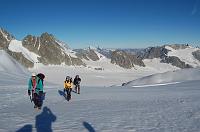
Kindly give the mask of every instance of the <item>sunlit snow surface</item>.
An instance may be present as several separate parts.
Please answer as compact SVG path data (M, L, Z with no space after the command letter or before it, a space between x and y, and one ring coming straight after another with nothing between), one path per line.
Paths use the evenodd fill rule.
M114 72L106 72L90 70L86 68L77 68L71 67L66 68L56 67L41 67L35 70L45 72L46 77L44 84L44 88L46 95L43 105L43 107L40 111L33 108L33 104L30 100L27 94L27 85L29 77L28 72L15 61L8 56L5 52L0 52L4 63L1 60L0 71L0 101L0 132L48 132L52 131L59 132L113 132L170 132L198 132L200 129L200 87L199 69L189 69L169 72L147 76L139 79L140 76L144 76L153 72L145 69L143 73L134 71L131 74L129 70ZM63 83L65 76L69 74L73 75L80 74L82 78L82 84L90 84L81 87L81 94L72 93L72 99L68 102L63 96ZM130 81L127 86L115 86L110 84L121 83L127 83L126 79ZM107 85L111 85L111 87L105 87L104 84ZM134 76L138 78L137 80L134 80ZM9 64L6 68L4 64Z
M174 131L178 132L189 131L199 131L200 127L200 100L199 88L200 82L198 81L190 81L177 84L155 87L136 88L128 87L82 87L80 95L73 93L72 96L72 100L66 101L62 95L62 86L51 86L47 84L44 89L47 93L43 107L48 107L52 112L48 114L44 109L40 111L35 110L27 95L27 86L14 85L1 86L0 89L1 94L0 111L1 120L0 121L0 131L14 131L26 128L29 124L33 131L39 130L42 131L48 130L48 128L52 128L53 131L70 131L78 132L83 131L87 132L89 128L98 131L115 131L119 132L124 131L137 131L141 132L156 131ZM37 123L39 122L38 115L43 122L42 127L38 127ZM55 116L57 120L52 120Z

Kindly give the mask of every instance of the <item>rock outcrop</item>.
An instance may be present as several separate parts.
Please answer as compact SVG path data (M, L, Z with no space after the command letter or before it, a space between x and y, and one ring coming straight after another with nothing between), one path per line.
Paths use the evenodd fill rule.
M200 50L198 50L192 53L192 54L196 59L200 61Z
M47 65L51 64L55 65L59 65L63 63L64 63L67 65L85 65L82 61L82 60L77 57L73 57L69 54L66 51L66 47L62 47L53 35L47 33L43 33L40 37L36 37L31 35L26 36L23 40L22 43L22 45L31 51L39 55L41 57L37 59L39 60L39 62L44 64Z
M187 64L179 59L178 57L174 56L168 56L164 58L160 61L163 63L167 63L172 65L183 69L184 68L192 68L192 66L191 66L188 64Z
M128 53L124 51L118 50L117 50L113 52L111 58L111 63L119 65L119 66L124 68L129 69L134 67L134 65L145 66L142 60L135 56Z
M12 35L2 28L0 28L0 49L5 49L3 50L8 49L9 44L12 39L14 39L14 36Z
M168 50L163 46L161 47L150 47L144 50L143 54L140 55L141 58L146 59L161 58L167 57L166 56L168 52Z
M78 49L74 50L78 53L75 54L81 59L90 60L94 61L98 61L100 59L96 53L94 49L87 48L89 49Z

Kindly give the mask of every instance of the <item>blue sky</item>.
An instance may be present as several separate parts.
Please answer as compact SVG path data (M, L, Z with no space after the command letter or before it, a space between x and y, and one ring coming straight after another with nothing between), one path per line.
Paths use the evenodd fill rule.
M188 43L194 46L200 46L200 0L1 0L0 5L0 27L4 28L13 34L17 39L21 40L28 34L39 36L44 32L52 33L57 38L67 43L71 48L84 48L90 45L103 47L106 48L140 48L159 45L175 43Z

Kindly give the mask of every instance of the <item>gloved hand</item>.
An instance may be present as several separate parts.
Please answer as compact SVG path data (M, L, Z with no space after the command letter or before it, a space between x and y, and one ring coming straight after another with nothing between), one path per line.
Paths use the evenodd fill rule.
M30 96L31 95L31 91L29 89L28 91L28 95Z

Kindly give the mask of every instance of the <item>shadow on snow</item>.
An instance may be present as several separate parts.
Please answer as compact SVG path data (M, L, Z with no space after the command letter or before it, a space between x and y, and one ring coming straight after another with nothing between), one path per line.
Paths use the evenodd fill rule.
M36 116L36 119L35 126L37 130L37 132L52 132L52 122L55 122L56 121L56 117L51 111L48 107L44 107L42 113Z
M59 95L65 97L65 92L61 90L58 90Z
M56 121L56 117L51 111L49 108L45 106L43 109L43 110L40 114L35 117L35 125L37 132L52 132L52 123ZM26 125L15 132L32 132L32 125L28 124L29 125Z
M32 132L32 125L29 124L24 126L23 127L16 131L17 132Z
M87 122L83 122L83 126L89 131L87 132L95 132L94 128Z
M63 96L67 101L68 97L65 93L64 91L58 90L59 95L62 96Z

